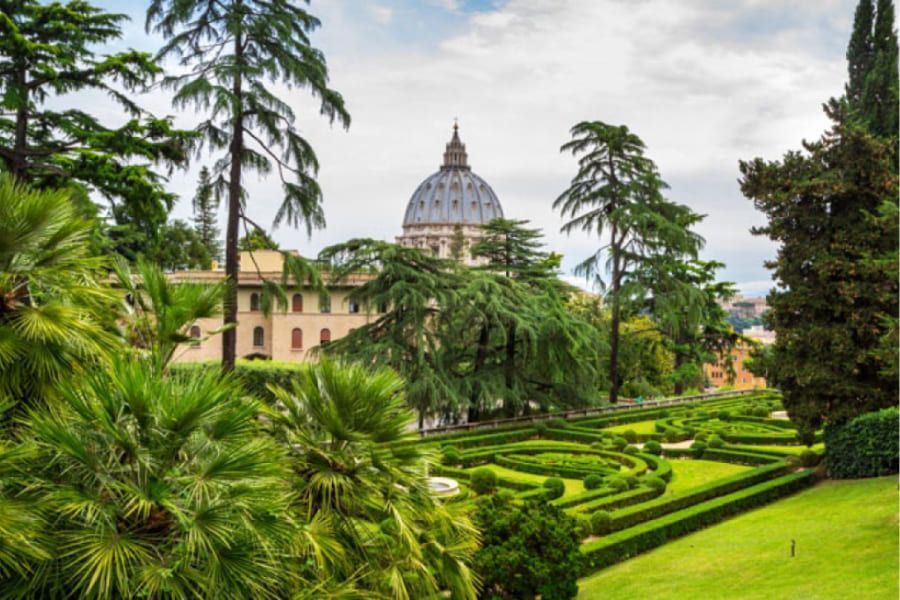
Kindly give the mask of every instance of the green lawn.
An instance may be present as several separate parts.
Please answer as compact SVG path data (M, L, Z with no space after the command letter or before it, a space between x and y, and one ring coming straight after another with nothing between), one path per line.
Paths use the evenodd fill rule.
M477 467L472 467L467 471L473 471L479 468L487 468L493 471L499 476L512 480L540 485L548 478L547 476L525 473L494 464L484 464ZM584 491L583 482L579 480L562 478L565 485L565 496L579 493Z
M639 434L655 433L655 420L649 420L647 421L641 421L620 425L612 426L604 428L605 431L621 434L629 430L631 430Z
M666 493L671 494L702 485L715 480L723 479L750 469L751 467L721 462L703 460L683 459L678 460L672 459L670 463L673 469L673 476L667 487Z
M691 598L718 599L745 599L800 598L807 600L855 598L896 600L900 594L898 587L898 490L896 476L876 479L825 482L789 498L750 512L681 539L580 581L580 598L626 599L649 598L656 600ZM797 556L790 558L791 540L796 540Z

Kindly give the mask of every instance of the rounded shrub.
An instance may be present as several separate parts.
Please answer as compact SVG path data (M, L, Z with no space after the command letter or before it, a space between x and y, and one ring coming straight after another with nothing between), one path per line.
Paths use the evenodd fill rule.
M806 449L799 454L799 459L801 466L805 467L810 468L817 466L820 461L821 457L818 453L810 449Z
M761 406L753 409L753 416L764 418L769 417L770 412L768 408L769 407Z
M665 490L666 486L666 482L661 478L655 475L650 475L642 478L642 483L648 487L656 491L661 492Z
M662 446L658 441L654 440L650 440L645 443L643 448L645 452L658 456L662 453Z
M547 498L552 500L561 497L565 491L565 485L562 479L555 477L548 477L543 483L543 487L548 490Z
M637 443L638 439L637 433L633 430L626 430L623 434L623 436L628 443Z
M551 428L559 429L568 427L568 422L564 419L559 418L555 418L548 421L547 422L548 427Z
M600 510L591 514L590 519L591 530L594 535L603 535L609 532L611 523L611 517L610 513L604 510Z
M456 465L460 463L462 459L460 451L454 446L444 446L442 449L442 463L446 465Z
M708 440L707 444L709 448L722 448L726 443L717 435L711 435Z
M619 436L614 436L611 441L612 447L617 451L622 451L628 444L627 440L623 437Z
M639 449L635 446L631 445L629 445L624 448L623 452L630 455L635 455L639 453Z
M543 436L546 432L548 428L547 422L540 421L533 424L533 429L538 435Z
M583 483L585 490L591 490L599 488L603 483L604 480L603 477L597 474L589 474L584 478Z
M639 482L638 478L634 475L627 474L622 476L622 478L625 482L628 488L631 489L636 488Z
M598 442L593 442L590 444L590 448L598 450L605 450L608 446L602 442L596 441Z
M623 492L628 489L628 485L627 481L620 476L616 476L611 478L607 480L607 485L616 492Z
M590 520L585 518L580 518L575 522L574 530L577 536L582 539L592 534L592 526Z
M707 443L700 441L696 441L692 444L691 448L694 452L694 456L697 458L703 457L702 456L707 447Z
M706 442L708 438L708 434L704 432L699 432L694 436L694 440L697 441Z
M489 494L495 491L497 487L498 479L495 472L487 468L479 468L472 472L470 479L470 488L478 494Z

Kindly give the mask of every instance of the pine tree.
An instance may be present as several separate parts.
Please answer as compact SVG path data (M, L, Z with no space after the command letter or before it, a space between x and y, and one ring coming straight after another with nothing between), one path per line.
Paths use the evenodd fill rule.
M141 109L131 96L162 72L149 55L131 50L98 57L93 48L118 40L126 15L105 12L82 0L72 0L66 3L44 3L37 0L0 0L0 133L0 166L14 177L33 186L58 188L81 184L109 199L116 226L109 233L119 240L117 250L130 256L150 250L157 240L157 229L164 224L176 196L163 190L163 180L151 167L158 162L169 166L184 162L190 135L173 129L170 120L156 118ZM75 109L53 110L46 105L60 95L81 91L102 92L129 117L123 125L113 128L85 111Z
M173 104L208 111L209 117L197 128L211 149L225 151L214 167L215 186L227 191L227 219L225 237L225 274L232 281L237 281L239 228L241 221L247 222L243 172L255 170L265 175L275 169L282 183L284 199L276 215L275 225L285 222L296 227L303 222L309 232L324 225L321 190L314 177L319 165L313 149L295 127L295 111L273 91L272 83L307 89L320 100L320 113L349 127L350 118L340 94L329 88L324 54L310 45L309 34L321 24L317 18L288 0L151 0L146 25L167 39L157 58L175 57L188 72L167 78L164 83L174 91ZM233 369L236 356L236 330L231 326L237 322L237 285L229 286L225 303L222 364L224 371Z
M280 245L262 229L253 228L242 237L239 242L239 250L243 252L262 250L280 250Z
M628 299L622 291L627 291L634 270L661 254L674 252L684 256L695 257L703 240L689 229L700 219L688 207L668 201L661 194L666 185L660 178L654 163L644 155L645 146L641 139L623 126L613 126L597 121L579 123L572 128L573 139L562 146L561 150L579 156L577 172L570 185L556 200L553 206L560 210L562 217L571 219L561 229L568 233L578 229L604 238L603 247L576 267L576 272L593 278L605 287L611 313L610 358L609 368L610 402L617 403L620 380L618 372L618 355L622 310ZM608 283L603 282L602 274L607 270L610 276Z
M540 250L543 245L540 241L543 235L540 230L527 228L528 221L497 218L482 226L484 237L471 248L473 256L487 258L487 263L483 268L491 271L504 273L508 277L528 278L530 276L546 276L548 272L548 254Z
M219 233L217 226L217 212L220 201L219 193L212 184L208 168L204 166L200 173L197 190L193 199L193 207L195 228L210 257L218 261L220 256L220 249L218 237Z

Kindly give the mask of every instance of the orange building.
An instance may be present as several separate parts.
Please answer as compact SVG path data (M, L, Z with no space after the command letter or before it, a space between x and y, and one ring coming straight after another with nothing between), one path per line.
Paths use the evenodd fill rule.
M711 387L718 388L724 386L730 386L738 390L760 388L766 387L766 379L754 376L744 365L745 361L749 358L752 347L747 344L739 344L729 353L734 375L732 380L728 367L728 361L722 357L714 363L704 364L704 373Z

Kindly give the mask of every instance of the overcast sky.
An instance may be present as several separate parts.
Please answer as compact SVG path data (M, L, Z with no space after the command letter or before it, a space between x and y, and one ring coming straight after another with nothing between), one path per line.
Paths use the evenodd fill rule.
M299 114L298 126L319 153L327 228L312 234L283 227L273 233L281 245L311 256L326 245L359 236L391 240L399 234L406 203L419 182L438 168L455 116L474 171L492 185L508 217L527 219L545 231L548 248L563 254L566 273L596 247L597 241L583 234L559 234L561 219L550 206L575 172L574 158L558 153L572 125L584 119L626 125L643 139L670 188L670 197L707 216L698 231L707 239L704 257L727 263L721 278L736 282L744 293L764 294L772 284L762 261L773 256L774 246L748 231L763 220L738 190L738 160L761 156L772 160L826 129L821 102L841 92L845 76L845 50L856 0L671 0L314 0L310 10L323 21L312 41L327 54L332 86L344 95L353 120L349 130L331 126L318 115L317 106L303 91L284 92ZM121 45L154 51L162 40L143 31L145 2L104 0L100 5L133 15ZM269 225L281 199L279 183L249 176L250 216ZM188 219L199 166L211 159L200 157L187 172L173 173L169 186L182 197L172 217ZM201 115L173 111L166 91L147 94L141 102L158 114L176 114L179 126L192 127Z

